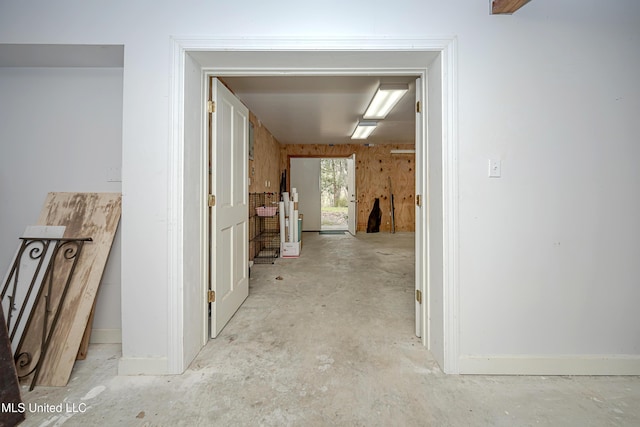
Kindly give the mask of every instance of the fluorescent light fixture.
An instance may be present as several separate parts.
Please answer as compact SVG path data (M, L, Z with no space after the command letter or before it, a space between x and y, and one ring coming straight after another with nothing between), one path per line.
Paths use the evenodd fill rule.
M408 85L404 84L384 84L379 86L377 91L363 116L364 119L384 119L397 103L408 91Z
M374 120L362 120L364 121L359 121L357 126L352 134L351 139L367 139L370 135L376 128L378 122Z

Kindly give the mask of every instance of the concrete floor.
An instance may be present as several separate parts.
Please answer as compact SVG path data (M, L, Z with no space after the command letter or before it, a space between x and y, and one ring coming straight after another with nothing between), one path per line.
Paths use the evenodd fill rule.
M22 388L26 404L65 405L62 413L29 412L23 426L343 426L640 426L640 377L446 376L414 335L413 278L413 233L360 234L357 239L347 235L321 235L305 233L301 258L277 260L275 265L257 265L253 267L249 297L217 339L210 341L183 375L154 377L117 377L116 372L120 350L118 345L91 345L87 361L77 362L69 386L62 388L37 387L32 393Z

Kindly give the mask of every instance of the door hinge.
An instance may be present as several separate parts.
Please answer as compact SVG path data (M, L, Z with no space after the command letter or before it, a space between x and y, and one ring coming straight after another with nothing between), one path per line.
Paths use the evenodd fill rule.
M216 203L216 199L215 195L208 194L208 206L210 207L214 207Z
M208 302L211 303L215 302L215 291L211 290L209 290L208 293Z
M416 290L416 301L420 304L422 304L422 294L420 290Z
M416 195L416 205L418 206L422 206L422 204L421 195Z
M215 102L211 100L207 101L208 113L214 113L215 111Z
M421 105L420 101L417 101L416 104L416 111L417 113L421 113Z

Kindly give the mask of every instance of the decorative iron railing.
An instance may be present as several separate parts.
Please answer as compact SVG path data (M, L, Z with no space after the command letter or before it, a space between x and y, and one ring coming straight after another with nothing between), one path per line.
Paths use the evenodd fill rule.
M40 238L20 237L21 244L0 294L6 318L6 322L19 379L24 379L32 375L30 390L34 388L40 374L57 325L64 308L65 299L84 244L93 240L89 238Z

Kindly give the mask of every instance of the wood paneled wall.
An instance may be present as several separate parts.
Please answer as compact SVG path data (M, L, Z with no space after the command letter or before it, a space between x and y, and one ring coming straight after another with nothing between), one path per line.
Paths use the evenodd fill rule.
M290 176L289 157L348 157L356 153L356 181L358 196L358 231L366 231L368 219L375 198L379 198L383 214L380 232L388 232L391 228L389 177L393 188L395 207L395 223L396 231L415 231L415 154L390 154L391 149L413 149L413 145L393 144L386 144L371 146L356 144L330 146L301 144L289 145L280 144L276 139L254 114L250 112L250 121L253 125L254 139L253 160L249 160L250 193L278 193L281 173L287 169L287 180Z
M250 121L253 125L254 139L253 160L249 160L249 177L251 181L249 188L249 193L257 193L268 192L278 193L281 173L280 164L280 144L275 138L253 113L250 113Z
M280 170L287 169L287 175L289 179L289 157L348 157L356 153L356 179L358 202L358 231L366 231L369 214L373 206L375 198L379 198L383 214L380 232L388 232L391 228L389 177L393 188L395 207L395 225L396 231L415 231L415 154L390 154L391 149L414 149L412 145L389 144L370 146L352 144L331 146L325 145L317 145L298 144L294 145L280 145Z

